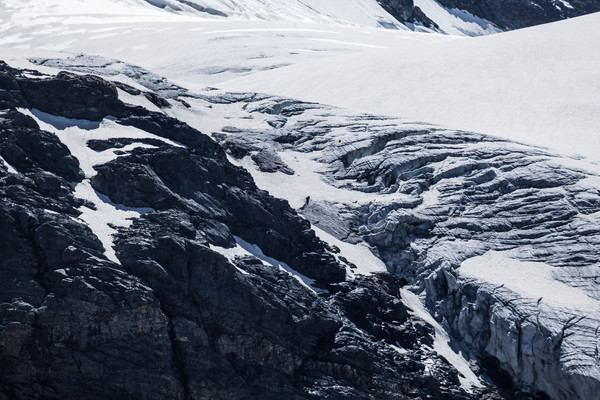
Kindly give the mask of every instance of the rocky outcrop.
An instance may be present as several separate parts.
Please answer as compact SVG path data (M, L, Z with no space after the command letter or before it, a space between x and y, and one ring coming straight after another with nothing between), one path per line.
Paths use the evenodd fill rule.
M54 79L20 80L19 86L30 107L42 110L50 114L59 115L69 118L97 121L108 115L118 117L125 116L128 111L122 102L118 101L117 90L115 86L93 75L88 75L83 77L67 72L61 72Z
M431 348L433 331L402 303L400 289L406 282L387 273L348 280L334 248L317 239L309 224L285 202L257 188L247 171L231 164L222 148L206 135L173 118L122 103L113 84L96 77L67 74L30 78L2 63L0 69L0 289L0 398L5 399L115 399L124 397L154 399L236 398L243 399L392 399L423 398L458 399L500 399L492 388L462 388L457 370ZM254 96L225 95L213 104L233 104ZM130 217L115 225L108 215L121 212ZM242 249L238 243L256 244L253 254ZM96 118L97 124L69 118Z
M289 175L293 175L294 171L288 167L274 151L270 150L261 150L251 156L253 161L258 165L260 170L264 172L275 172L280 171L284 173Z
M378 0L378 2L383 8L400 21L403 22L409 21L409 20L413 14L414 7L415 8L413 0Z
M405 23L416 23L431 28L438 28L437 24L432 20L418 7L416 7L413 0L377 0L378 4L385 10L400 22Z
M448 8L455 8L468 11L472 14L492 22L503 29L517 29L565 19L600 11L600 4L594 0L571 0L567 1L547 0L485 0L481 1L467 0L438 0L439 3Z

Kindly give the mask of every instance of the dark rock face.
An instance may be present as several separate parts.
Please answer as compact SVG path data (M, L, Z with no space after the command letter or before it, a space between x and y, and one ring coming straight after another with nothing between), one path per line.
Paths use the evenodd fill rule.
M81 76L66 72L61 72L54 79L26 80L21 80L20 85L23 95L28 101L30 107L39 109L50 114L58 115L70 118L97 121L108 115L119 117L126 115L126 109L122 102L118 100L116 87L97 77L91 75Z
M431 331L400 302L403 281L386 273L345 282L345 273L327 245L317 239L307 222L286 203L256 188L249 174L229 163L222 148L203 134L172 118L120 103L113 85L96 77L61 74L38 82L3 64L0 68L0 313L0 399L117 399L121 398L172 399L232 398L241 399L396 399L419 398L454 399L500 399L491 389L475 389L470 393L459 387L457 370L426 346L432 343ZM117 118L117 135L89 142L95 152L115 151L112 160L95 166L97 175L85 178L78 161L55 133L41 130L36 121L17 110L17 106L71 118L101 119L109 114ZM112 242L118 261L111 261L98 234L80 218L84 209L99 207L78 196L73 188L88 179L99 195L126 208L151 207L119 229ZM234 235L259 246L265 254L283 261L329 290L316 293L288 274L252 256L229 256L236 240ZM133 140L126 135L133 128L147 133L150 137ZM235 95L222 101L235 102Z
M377 0L378 4L400 22L417 23L432 28L439 28L419 7L415 7L413 0Z
M478 17L488 20L502 29L507 30L517 29L561 20L600 11L600 3L595 0L576 0L565 2L553 0L439 0L438 3L449 9L457 9L466 11ZM377 0L380 5L400 22L418 23L431 28L438 28L431 16L427 16L419 7L415 7L413 0Z
M401 22L408 22L413 14L414 7L415 8L413 0L378 0L378 2L384 9Z
M425 294L429 308L440 323L477 357L480 368L511 394L523 388L543 399L593 399L599 390L595 358L596 330L600 317L596 311L584 312L545 303L547 297L530 299L502 286L460 275L460 262L493 251L511 252L515 260L544 262L553 267L556 279L586 293L591 299L600 299L596 281L600 236L597 222L600 200L595 184L599 176L577 160L565 159L541 149L468 132L453 131L371 115L357 115L321 105L252 94L192 94L161 81L147 80L148 73L126 66L172 102L195 96L216 112L236 110L222 124L222 130L212 135L232 157L256 164L256 170L280 175L264 165L260 154L275 155L293 165L287 150L322 164L322 178L334 188L345 191L346 198L333 202L314 193L298 210L316 226L349 243L369 242L400 280L384 275L344 282L310 269L319 257L332 256L352 270L353 266L336 248L313 243L303 246L314 262L308 263L286 245L290 236L302 244L303 230L291 217L291 228L276 227L282 215L269 209L284 210L255 188L247 174L223 161L223 151L215 143L188 126L163 115L132 108L129 115L118 120L121 125L157 135L153 138L114 138L87 142L96 151L118 149L120 157L97 167L98 174L90 181L113 201L131 207L151 207L155 209L122 229L115 239L115 249L127 273L146 280L163 306L162 312L169 320L178 321L185 298L204 291L224 293L233 301L236 293L187 283L199 259L208 264L208 248L233 246L237 236L253 243L319 282L330 291L313 297L328 310L315 324L341 324L332 342L330 327L318 335L318 346L299 357L311 367L296 367L290 379L285 353L278 350L253 359L262 341L244 340L242 345L227 347L231 360L253 360L253 368L240 361L210 383L258 374L263 380L247 392L236 385L229 389L240 397L266 391L264 381L277 381L286 395L308 396L309 391L333 398L387 397L389 393L440 398L456 395L456 375L436 362L433 374L416 366L439 358L423 347L431 344L431 329L411 316L405 321L406 307L396 289L408 281ZM250 291L266 287L291 310L288 322L302 319L293 311L303 288L280 272L266 284L263 264L251 256L232 261L243 281L251 278ZM207 367L188 354L207 351L196 343L177 353L178 377L186 391L216 397L222 390L196 381ZM213 312L212 331L189 316L185 326L202 326L202 333L184 333L178 347L197 337L217 337L222 330L235 337L236 328L214 322L225 317ZM402 344L401 365L390 361L375 362L360 351L386 353L395 342ZM407 377L399 390L381 370L391 368ZM287 325L270 325L261 332L283 332L297 340ZM353 361L332 356L339 345ZM283 338L275 343L270 335L268 341L288 350L292 345ZM261 128L246 129L249 120L264 121ZM259 216L246 226L246 209ZM213 355L221 363L225 351L220 347ZM418 382L410 372L418 371L427 379ZM155 146L127 150L133 143ZM348 325L362 333L346 333ZM425 392L411 389L416 385L426 387ZM255 322L242 328L251 333ZM59 66L80 60L61 60ZM289 249L277 254L277 246ZM383 347L371 346L376 339ZM344 389L331 390L333 383ZM160 137L177 143L166 144Z
M275 172L280 171L284 173L289 175L293 175L294 171L288 167L276 153L270 150L262 150L257 153L252 155L252 159L259 167L261 171L266 172Z
M600 11L600 3L595 0L571 0L564 2L548 0L438 0L439 3L448 8L456 8L464 10L492 22L503 29L517 29L540 24L547 23Z
M66 146L64 146L56 136L40 130L36 123L33 119L14 110L8 110L4 114L0 123L5 127L3 140L0 144L0 155L11 165L20 171L45 171L53 173L68 181L79 181L82 176L77 159L72 156ZM32 134L37 134L35 140Z
M307 222L296 215L285 202L275 199L256 189L250 177L245 171L226 162L224 151L207 137L183 126L178 130L176 122L155 114L152 124L170 128L165 136L190 146L189 148L170 148L138 151L98 167L98 173L91 181L93 188L102 193L110 193L111 201L135 207L149 207L157 210L184 209L191 213L199 220L209 220L210 224L221 228L214 232L207 232L212 238L225 235L219 230L228 225L231 233L259 246L267 254L285 262L305 275L326 283L343 280L345 273L342 267L334 263L335 259L326 253L324 245L318 241ZM149 119L139 120L129 119L123 123L146 127ZM220 245L233 244L229 235L229 242L216 242ZM159 128L149 128L148 131L159 132Z

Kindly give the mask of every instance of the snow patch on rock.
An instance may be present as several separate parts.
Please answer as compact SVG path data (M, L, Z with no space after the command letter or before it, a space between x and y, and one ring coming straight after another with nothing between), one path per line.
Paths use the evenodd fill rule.
M290 267L285 263L265 255L259 246L247 242L240 237L234 236L234 238L239 246L250 254L263 262L263 264L272 266L288 274L297 280L299 283L310 291L316 293L324 291L314 286L315 281L298 272Z
M329 245L337 247L340 251L339 255L343 257L357 268L353 269L348 267L346 271L348 275L368 275L379 272L388 272L384 262L373 254L369 246L364 243L353 244L345 242L336 238L336 237L313 225L312 227L318 237Z
M401 289L401 297L405 305L412 310L413 314L433 327L435 331L433 348L439 355L443 357L459 371L459 378L462 387L468 390L474 387L483 387L483 384L471 369L469 363L465 358L461 351L457 352L450 346L450 338L448 334L444 329L431 315L426 309L418 296L406 289Z
M173 146L182 146L172 141L131 127L124 127L107 118L100 122L71 119L49 114L36 110L19 109L20 112L34 118L41 128L55 134L67 147L73 156L77 158L86 178L82 182L74 183L74 193L76 197L87 201L87 204L79 208L81 214L79 218L87 224L103 245L107 259L120 264L113 247L113 236L117 231L116 227L127 227L131 225L133 219L154 210L147 208L131 208L111 202L107 197L96 192L91 186L90 179L98 173L93 166L102 165L130 152L134 149L140 147L151 148L156 146L140 143L133 143L119 149L110 149L103 151L94 151L87 146L87 142L91 140L104 140L112 138L150 139L157 139Z
M477 36L502 32L503 31L489 21L475 16L466 11L455 9L447 9L434 0L414 0L415 6L419 7L426 15L438 25L439 29L448 34L455 35Z
M0 155L0 163L4 164L6 167L9 173L16 174L18 174L18 171L3 158Z

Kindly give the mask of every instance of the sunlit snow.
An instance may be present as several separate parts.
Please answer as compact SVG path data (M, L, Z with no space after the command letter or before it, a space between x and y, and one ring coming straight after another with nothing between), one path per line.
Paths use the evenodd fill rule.
M9 173L18 174L18 171L3 158L0 155L0 163L4 164L6 167Z
M600 310L600 302L593 299L580 289L568 285L557 280L552 274L558 269L542 262L527 262L512 258L506 253L494 251L490 251L485 254L465 260L457 271L462 275L479 279L497 285L502 285L524 297L551 305L581 309Z
M313 225L313 229L318 237L325 242L340 249L340 255L356 266L356 270L347 269L347 272L350 276L355 275L367 275L379 272L387 272L387 269L383 261L374 255L369 247L365 243L353 244L342 241Z

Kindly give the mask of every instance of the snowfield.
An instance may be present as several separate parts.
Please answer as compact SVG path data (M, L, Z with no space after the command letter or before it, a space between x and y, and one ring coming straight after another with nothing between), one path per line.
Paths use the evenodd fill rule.
M546 146L562 153L575 153L598 160L600 152L600 73L600 36L596 33L600 22L600 13L551 24L478 38L456 38L441 42L400 41L384 50L372 50L366 53L339 56L334 59L322 59L241 78L222 84L224 88L230 89L268 92L367 112L400 116L412 120L425 121L449 127L495 135L517 141Z
M577 154L597 159L600 143L597 133L600 120L600 36L596 34L600 21L599 13L556 23L511 32L472 38L410 31L401 25L394 29L384 29L378 22L391 18L369 0L354 0L353 7L333 1L313 3L299 2L293 7L274 7L272 2L245 8L238 2L230 19L203 12L177 14L141 1L28 1L0 0L0 23L2 54L10 56L9 48L57 50L72 53L98 54L139 65L190 87L216 86L235 91L256 91L330 104L360 111L401 117L411 120L440 124L450 128L476 131L551 148L562 153ZM486 27L485 22L463 15L459 18L430 0L422 0L419 4L438 17L439 24L452 34L465 33L471 27ZM215 0L204 5L218 9Z
M557 306L588 310L600 310L600 303L587 295L583 290L569 286L557 280L553 275L556 269L547 264L539 262L528 262L520 261L500 252L491 251L483 255L465 260L457 271L459 274L479 279L497 285L501 285L525 297Z

